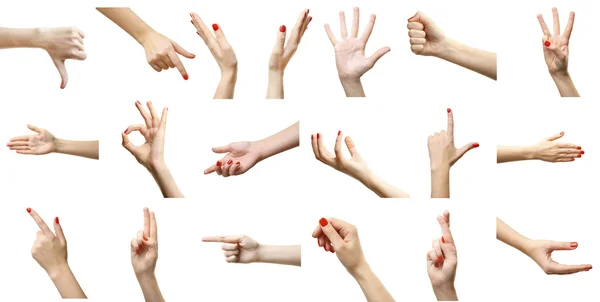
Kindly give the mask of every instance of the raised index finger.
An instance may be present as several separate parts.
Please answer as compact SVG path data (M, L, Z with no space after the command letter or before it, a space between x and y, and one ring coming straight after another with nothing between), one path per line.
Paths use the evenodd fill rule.
M49 228L42 218L32 209L30 209L29 213L36 223L40 229L44 234L49 236L53 236L54 234Z
M449 225L444 218L445 217L439 216L438 215L437 219L440 225L442 230L442 234L443 242L445 243L449 243L454 244L454 242L451 231L450 230Z
M453 114L450 108L448 108L447 111L448 115L447 132L453 138L454 126Z
M144 225L143 234L146 238L150 237L150 216L148 207L143 209L144 219Z

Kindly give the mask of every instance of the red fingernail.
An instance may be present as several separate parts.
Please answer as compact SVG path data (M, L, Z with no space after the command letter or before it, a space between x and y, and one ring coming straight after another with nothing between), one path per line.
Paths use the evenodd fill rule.
M193 20L191 20L191 24L194 24Z
M136 101L136 104L141 105L140 101Z
M217 161L216 166L221 166L221 162L219 161Z
M128 130L128 128L123 132L126 134Z
M576 156L579 158L581 158L581 154L580 154Z
M312 133L311 135L311 140L315 139L314 138L314 135Z
M548 41L545 41L544 44L547 48L548 47L552 44Z
M449 107L447 110L447 113L450 113L451 111L451 109Z
M143 235L143 240L146 241L148 241L148 238L144 236Z
M479 147L479 143L474 143L472 146L475 148Z
M189 76L186 74L184 75L183 76L184 80L188 80Z
M571 242L570 245L571 248L577 248L578 247L578 243L576 242Z
M571 158L571 161L574 161L574 158Z
M55 217L55 223L58 224L59 224L59 218L57 217Z
M240 165L240 164L239 160L237 163L236 161L236 165Z
M309 22L312 20L312 16L311 15L308 19L308 23Z
M140 254L140 250L136 250L136 254L140 255L138 254Z
M307 16L309 14L310 10L311 9L307 9L306 14Z
M437 263L435 263L435 267L438 268L439 268L439 264Z
M286 26L285 25L281 25L279 29L280 31L281 32L286 32Z
M226 163L229 165L231 165L233 161L231 159Z
M218 24L212 24L212 27L214 31L217 31L219 28Z
M581 151L580 154L585 154L585 152L583 151Z
M334 246L330 247L330 252L333 253L335 252L333 247Z
M193 13L190 13L190 17L194 18L193 17Z
M28 208L26 209L28 213L31 213L32 209L30 208Z
M323 218L321 218L319 222L322 227L324 227L328 225L328 223L327 219Z
M443 261L443 257L442 256L438 256L438 262L442 262Z
M142 244L138 244L139 249L141 250L142 248Z
M338 137L341 133L341 131L338 131Z
M441 239L442 243L446 243L445 239L444 238L443 236Z
M320 133L317 133L317 139L320 138Z
M324 247L323 245L323 247L325 251L329 251L327 248L326 244Z
M579 150L581 150L581 147L579 146L576 148Z
M199 32L195 32L199 35L200 35Z

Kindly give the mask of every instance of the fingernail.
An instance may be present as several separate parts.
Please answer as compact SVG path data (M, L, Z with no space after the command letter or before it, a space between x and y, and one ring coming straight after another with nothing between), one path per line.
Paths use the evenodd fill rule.
M312 19L312 16L311 15L308 19L309 23Z
M189 76L186 74L184 75L183 76L184 80L188 80Z
M142 244L138 244L139 249L141 250L142 248Z
M570 245L571 248L577 248L578 247L578 243L576 242L571 242Z
M236 165L240 165L240 164L239 160L237 163L236 161Z
M548 47L552 44L548 41L545 41L544 44L547 48Z
M442 256L438 256L438 262L443 262L443 257Z
M439 264L437 263L435 263L435 267L438 268L439 268Z
M446 243L445 239L443 238L445 237L441 237L441 239L442 243Z
M214 31L217 31L219 28L218 24L212 24L212 27Z
M574 161L574 158L571 158L571 161Z
M322 227L324 227L328 225L328 223L327 219L323 218L321 218L319 222Z
M28 213L31 213L32 209L30 208L28 208L26 209Z
M472 146L475 148L479 147L479 143L474 143Z
M146 241L148 241L148 238L144 236L143 235L143 240Z
M152 102L150 101L147 102L149 103L147 104L152 105Z
M581 154L580 154L576 156L579 158L581 158Z
M580 154L585 154L585 152L583 151L581 151Z
M199 32L195 32L199 35L200 35Z
M126 134L128 129L128 128L123 132Z
M323 247L325 251L329 251L327 248L327 246L323 246Z
M231 165L233 161L231 159L226 163L229 165Z
M449 107L447 110L447 113L450 113L451 111L451 109Z
M216 166L221 166L221 162L219 161L217 161Z
M166 108L166 111L170 110L167 108L169 107L164 107Z
M317 133L317 139L320 138L320 133Z
M58 224L59 224L59 218L57 217L55 217L55 223Z
M280 31L281 32L286 32L286 26L285 25L281 25L279 29Z
M190 17L194 18L193 17L193 13L190 13Z
M330 252L333 253L335 252L333 247L334 246L330 247Z
M314 135L312 133L311 136L311 142L314 138Z
M309 14L310 10L311 9L307 9L306 14L307 16Z
M140 250L136 250L136 254L140 255L138 254L140 254Z
M136 101L136 104L141 105L140 101Z
M191 20L191 24L194 24L193 20Z
M409 21L415 17L416 15L417 14L413 15L412 17L408 18L408 22Z
M338 131L338 137L341 133L341 131Z
M320 239L316 240L318 241L318 246L321 247L322 247Z
M579 150L583 149L579 146L576 148Z

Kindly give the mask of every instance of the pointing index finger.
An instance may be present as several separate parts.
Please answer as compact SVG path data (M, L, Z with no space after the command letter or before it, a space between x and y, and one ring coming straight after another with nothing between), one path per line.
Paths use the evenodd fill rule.
M168 57L169 57L171 61L175 66L178 70L184 79L184 80L188 80L189 77L187 72L181 61L178 56L174 51L168 53Z
M452 110L449 107L447 110L448 115L447 132L451 137L453 137L454 131L454 123Z
M40 229L45 235L52 236L54 235L42 218L32 209L31 210L29 213L36 223Z
M234 243L238 243L240 240L240 236L209 236L207 237L203 237L202 240L204 242L215 242Z

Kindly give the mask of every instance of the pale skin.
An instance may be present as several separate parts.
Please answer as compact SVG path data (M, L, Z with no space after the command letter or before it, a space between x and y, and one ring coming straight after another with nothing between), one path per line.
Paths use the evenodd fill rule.
M63 299L69 298L88 299L79 284L69 266L67 259L67 242L57 216L54 220L54 234L41 217L32 208L27 208L27 211L37 224L39 229L31 251L33 257L46 272L52 280Z
M213 152L219 154L226 154L219 160L214 164L208 167L204 172L205 175L215 173L220 176L226 177L244 174L261 161L283 152L299 146L299 122L298 122L279 132L261 140L255 141L245 141L232 143L224 146L211 148Z
M36 133L34 134L26 135L14 137L7 143L7 147L19 154L32 155L43 155L51 153L58 153L94 159L99 159L99 141L74 141L57 138L51 133L45 129L31 125L27 125L28 129Z
M138 162L148 170L155 180L165 198L175 198L184 197L179 189L166 164L164 158L164 145L168 108L164 108L162 112L162 116L159 116L151 102L147 102L148 112L142 106L141 102L136 101L136 107L144 120L145 124L138 124L130 125L122 134L122 145L127 150L135 157ZM145 139L145 143L139 146L137 146L130 142L128 135L137 130Z
M179 56L189 59L195 58L195 55L189 52L174 41L157 32L147 24L128 7L97 7L96 9L116 24L142 45L145 51L147 63L157 72L171 68L176 68L180 73L184 80L188 80L189 76Z
M421 12L417 12L413 17L409 18L407 26L410 39L411 51L418 55L437 57L495 80L497 79L497 64L496 53L486 51L467 46L451 39L446 36L438 25L428 16Z
M311 133L311 143L314 155L317 160L359 181L368 188L380 197L385 198L408 198L410 195L388 183L374 174L360 154L354 142L350 136L343 138L343 132L339 131L335 141L334 154L328 151L323 142L323 137L319 132L315 135ZM342 154L342 139L351 155L349 159Z
M226 263L241 263L245 264L252 263L267 263L296 266L301 266L301 245L264 245L245 235L234 235L232 236L210 236L202 238L202 242L215 242L222 243L221 248L223 251Z
M496 222L497 239L520 251L535 261L546 274L551 275L561 275L572 274L593 269L591 264L572 265L560 264L552 259L552 253L555 251L573 251L579 247L578 242L564 242L545 240L532 240L522 235L513 229L497 217Z
M237 80L237 67L238 63L237 58L233 49L227 40L222 28L216 24L213 25L212 30L205 25L197 13L191 13L191 23L195 28L197 33L202 39L211 52L221 71L221 78L214 95L214 99L232 99L234 96L235 85Z
M551 32L544 20L542 15L538 13L537 18L540 24L543 34L541 42L545 61L548 67L548 70L560 93L561 97L578 97L580 96L572 80L568 70L569 43L574 23L575 13L571 11L565 29L561 35L558 11L555 6L552 10L553 20L553 31Z
M284 85L283 81L284 71L292 57L296 52L303 36L312 18L309 14L309 10L305 9L300 15L296 23L291 32L290 37L286 40L287 29L284 25L280 26L277 35L277 39L269 61L269 70L267 94L267 99L284 99Z
M325 251L337 254L338 259L347 270L350 275L357 281L363 292L367 301L372 302L391 302L395 301L383 284L369 266L363 253L356 226L335 218L321 218L318 225L313 232L312 237L318 239L320 244L321 240L327 241Z
M68 80L68 73L65 64L66 60L84 60L88 57L84 48L84 44L83 40L85 36L83 32L79 29L74 27L61 27L59 28L24 28L20 29L10 28L0 28L0 49L9 48L40 48L47 52L58 71L61 78L60 88L63 89L67 86Z
M480 146L475 142L468 143L459 148L455 147L454 136L454 124L453 113L451 109L447 109L448 124L447 125L447 131L443 131L437 132L428 138L428 145L430 161L431 177L431 198L450 198L450 190L449 186L450 180L450 168L469 151Z
M564 136L564 132L560 132L541 141L534 145L526 146L497 146L497 163L503 163L516 161L533 160L538 160L555 163L562 162L572 162L581 157L585 153L579 145L556 141Z
M374 66L377 61L384 55L390 51L389 47L382 47L370 56L367 57L365 52L366 46L375 24L376 16L372 14L366 27L359 38L359 8L354 6L353 13L352 29L348 33L345 14L342 10L339 14L341 31L339 39L333 34L329 24L325 24L325 30L334 48L338 75L347 97L365 97L365 93L362 86L361 77Z
M457 253L455 243L450 228L450 215L448 211L444 211L443 215L438 216L437 220L440 225L442 233L442 237L432 240L432 247L427 254L427 270L435 296L438 301L458 301L458 299L454 284L457 266Z
M154 212L149 211L148 207L143 209L144 219L144 223L143 230L139 230L134 238L132 238L130 246L132 265L137 279L139 283L146 302L163 302L165 301L160 290L155 274L156 265L158 257L158 249L157 226Z

